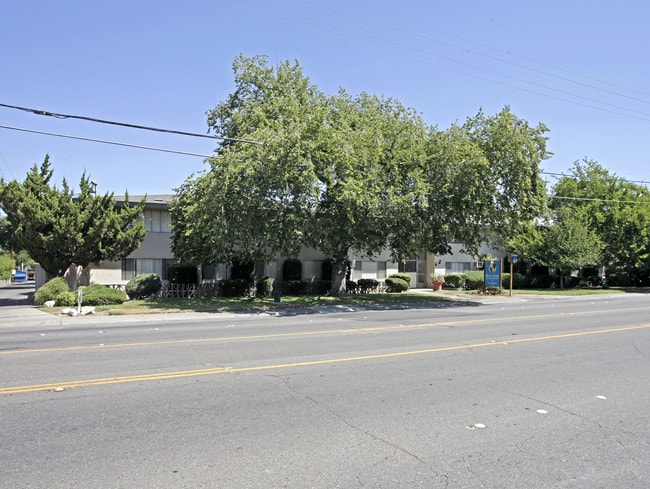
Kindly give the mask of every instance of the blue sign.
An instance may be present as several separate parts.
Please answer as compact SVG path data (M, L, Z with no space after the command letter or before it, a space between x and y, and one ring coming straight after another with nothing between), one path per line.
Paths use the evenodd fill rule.
M511 260L513 264L518 262L518 258L517 254L512 254L511 256Z
M494 287L501 288L501 260L486 260L484 267L484 283L486 287Z

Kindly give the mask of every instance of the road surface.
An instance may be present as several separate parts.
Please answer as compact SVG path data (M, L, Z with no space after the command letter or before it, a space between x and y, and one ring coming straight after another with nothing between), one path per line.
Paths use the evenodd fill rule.
M0 331L0 488L450 488L608 488L647 489L650 485L650 297L623 294L569 299L499 298L484 303L468 302L439 307L272 315L210 314L132 319L103 317L1 322Z

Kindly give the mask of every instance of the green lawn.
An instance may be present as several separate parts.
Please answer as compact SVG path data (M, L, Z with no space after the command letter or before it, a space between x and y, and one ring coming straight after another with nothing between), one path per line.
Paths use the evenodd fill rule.
M148 314L176 312L205 312L270 311L278 309L299 308L333 305L355 305L377 307L384 307L408 304L423 304L463 298L467 299L486 297L475 291L461 291L445 290L435 293L429 290L416 292L368 294L351 294L341 298L321 296L282 297L281 302L276 304L271 298L229 298L189 299L154 299L129 301L121 305L99 306L96 310L105 314L115 315ZM612 287L605 289L599 287L582 289L513 289L513 296L539 295L552 296L575 296L632 292L641 293L650 293L650 288L632 288ZM53 308L46 311L56 314L62 308ZM500 295L508 296L510 290L504 289Z
M383 306L398 304L421 303L427 303L450 300L450 298L440 295L409 292L405 293L353 294L340 298L322 296L318 297L301 296L297 297L282 297L281 302L276 304L271 298L223 298L219 297L206 299L160 299L138 300L129 301L121 305L101 306L97 307L97 311L106 311L111 315L128 314L138 314L172 312L185 312L192 311L196 312L257 311L267 311L282 308L300 308L333 305L350 305Z

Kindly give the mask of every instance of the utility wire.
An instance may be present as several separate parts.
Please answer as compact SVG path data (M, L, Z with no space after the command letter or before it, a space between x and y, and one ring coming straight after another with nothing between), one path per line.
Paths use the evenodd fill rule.
M650 205L650 201L634 201L626 200L604 199L597 198L577 197L566 197L550 195L546 198L562 200L595 202L610 203L632 204L643 205Z
M619 110L613 110L549 94L504 82L458 69L430 62L419 58L394 51L383 49L374 45L333 34L328 32L287 21L279 18L265 15L255 11L250 11L214 0L206 0L216 5L263 18L267 19L306 31L311 32L345 42L358 45L399 57L461 74L500 85L541 96L584 107L629 118L650 122L650 113L635 110L600 101L547 86L534 82L507 75L442 56L424 50L393 42L383 38L333 24L329 24L341 29L403 48L419 52L483 71L538 87L614 108ZM268 8L323 23L329 23L320 20L296 14L252 0L247 0L252 3L264 6ZM635 115L619 111L624 111L641 114Z
M571 178L575 178L575 176L570 174L554 172L541 171L540 173L543 174L552 176L556 177ZM622 182L646 185L650 182L640 180L632 180L626 179L622 177L616 176L612 177Z
M209 158L215 157L213 155L209 155L187 152L176 150L160 148L144 146L113 141L103 140L91 138L54 133L15 127L10 126L0 125L0 129L6 129L25 132L57 137L73 139L114 145L162 152Z
M435 38L425 34L420 34L412 31L392 24L374 20L360 15L353 12L340 9L309 0L303 0L308 4L328 10L340 13L373 24L391 29L416 37L488 58L507 64L528 70L565 81L636 101L648 104L650 104L650 101L621 93L616 91L603 88L563 76L558 75L508 60ZM631 89L605 81L583 75L567 70L542 63L534 59L516 55L499 49L451 34L434 30L435 32L494 51L527 61L572 75L587 79L617 88L650 96L650 94ZM391 21L395 21L395 17L391 17ZM419 25L413 24L417 27L424 27ZM413 23L407 20L408 23Z
M145 130L203 138L229 141L260 145L265 143L251 140L223 137L205 134L201 134L182 131L158 128L127 123L111 121L84 116L63 114L46 111L42 110L16 106L0 103L0 107L10 108L32 113L38 115L47 116L62 119L76 119L105 124Z

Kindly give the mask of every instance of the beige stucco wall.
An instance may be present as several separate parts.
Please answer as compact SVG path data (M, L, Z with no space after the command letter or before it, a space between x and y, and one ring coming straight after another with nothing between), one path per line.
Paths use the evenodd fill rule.
M172 233L166 232L149 232L143 240L139 248L129 255L128 258L147 259L173 259L174 257L171 248L171 243Z

